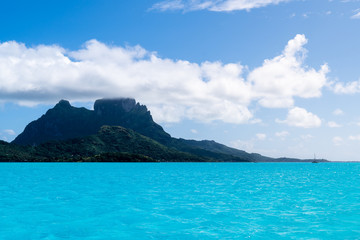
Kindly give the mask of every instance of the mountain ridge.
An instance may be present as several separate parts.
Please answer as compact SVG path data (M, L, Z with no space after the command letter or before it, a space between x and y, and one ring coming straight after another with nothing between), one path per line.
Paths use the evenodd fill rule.
M128 128L154 139L159 142L165 142L171 138L169 134L164 131L161 126L154 122L150 113L145 106L135 102L135 99L125 98L120 98L116 99L104 99L96 100L94 104L94 110L90 110L82 107L81 108L73 107L67 100L60 100L53 108L49 110L37 120L33 121L26 126L23 132L16 137L12 143L20 145L36 145L53 140L64 140L72 138L88 136L97 133L103 125L121 126Z
M43 147L52 149L48 155L52 157L57 154L62 155L56 150L55 146L62 147L61 141L65 145L74 143L69 143L71 139L80 139L88 144L78 146L81 151L91 146L89 137L96 138L109 145L109 149L107 152L108 146L103 145L102 150L95 152L90 151L92 155L110 153L128 153L141 155L142 153L136 150L136 144L143 142L143 137L147 138L147 144L158 150L157 154L148 152L143 148L145 156L156 159L153 161L171 161L171 159L159 159L158 155L174 154L179 161L185 161L182 154L188 154L187 156L195 161L251 162L303 161L313 161L310 159L305 160L285 158L272 158L263 156L259 154L247 152L229 147L211 140L205 140L199 141L173 138L158 124L154 122L150 112L145 105L141 105L131 98L116 98L112 99L99 99L94 102L94 110L90 110L83 107L79 108L71 106L70 102L66 100L60 100L57 104L38 119L28 124L22 133L17 136L12 143L21 146L31 146L43 153L42 157L46 157L47 151ZM114 138L112 143L103 138L103 130L104 126L113 127L120 127L131 135L136 136L132 148L125 144L116 140L117 137L123 141L128 141L121 133L120 129L113 128L111 137ZM90 158L84 151L83 152L84 157ZM36 156L41 157L41 154L34 153ZM72 156L65 154L69 160ZM120 145L122 148L115 148ZM155 142L160 145L153 144Z

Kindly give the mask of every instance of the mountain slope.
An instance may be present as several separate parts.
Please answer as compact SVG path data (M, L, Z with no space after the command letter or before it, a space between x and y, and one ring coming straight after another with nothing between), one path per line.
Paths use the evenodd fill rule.
M171 145L179 150L189 152L195 154L201 152L201 154L206 156L209 157L215 157L218 155L226 155L240 158L249 161L254 161L252 154L250 154L244 151L228 147L222 144L218 143L214 141L204 140L200 141L192 140L180 139L174 139L171 141Z
M171 149L149 138L139 134L134 131L118 126L103 126L97 134L79 138L75 138L63 141L52 141L44 143L33 148L38 157L44 157L57 161L90 161L98 155L104 154L108 154L108 156L118 156L117 153L134 154L138 156L142 156L150 161L176 161L180 162L187 161L214 161L214 160L203 158L197 156Z
M39 146L35 149L43 153L38 156L43 157L46 152L46 148L52 149L49 152L55 153L66 158L76 155L76 148L70 148L69 143L70 139L78 139L75 141L86 141L87 145L78 145L82 152L79 156L84 156L89 157L88 153L93 155L100 153L128 152L136 154L142 154L161 160L160 155L156 155L150 154L149 150L143 145L139 148L142 151L137 151L138 144L144 144L140 137L135 137L136 141L129 141L130 145L124 145L124 142L120 142L112 135L105 135L104 131L101 127L105 125L114 126L120 126L129 131L134 131L134 134L140 134L148 138L146 144L155 148L157 153L164 151L168 153L172 151L186 153L199 159L193 161L225 161L229 162L236 161L270 162L297 161L302 160L283 158L275 159L252 153L252 154L220 144L214 141L205 140L201 141L189 140L172 138L169 134L165 132L161 126L154 122L150 113L146 107L129 98L121 98L117 99L101 99L94 102L94 110L72 107L68 101L62 100L37 120L30 123L25 129L13 142L18 145ZM101 152L94 151L99 144L102 145ZM122 141L126 141L119 130L117 133ZM160 151L159 146L153 143L155 142L166 148ZM90 142L88 136L93 136ZM181 161L186 161L183 157ZM55 155L50 154L52 158ZM61 151L56 150L58 147Z
M120 126L130 129L150 138L168 147L202 157L214 159L221 159L221 161L239 161L239 157L243 161L252 161L251 155L243 151L237 150L212 141L199 141L179 139L172 138L169 134L164 131L162 127L154 122L150 113L145 106L139 104L133 99L123 98L117 99L103 99L95 101L94 106L94 110L90 110L83 108L72 107L68 101L62 100L38 119L28 124L25 129L12 143L22 145L37 145L51 141L58 141L88 136L96 134L103 125Z
M32 153L32 152L28 147L20 146L13 144L8 143L0 140L0 162L19 161L39 161L42 159L35 157Z
M97 133L103 125L122 126L133 130L141 134L149 137L159 142L163 143L167 141L172 137L164 131L161 126L155 123L146 107L136 103L134 99L122 98L120 99L105 99L97 100L94 105L94 110L90 110L83 108L72 107L68 101L62 100L51 109L46 112L43 116L27 125L23 132L14 139L13 143L21 145L37 145L48 141L59 140L63 140L91 135Z
M23 146L0 141L0 161L5 162L11 161L14 162L65 162L72 161L91 162L95 161L108 162L212 162L219 161L223 162L230 161L243 162L243 159L220 154L215 157L200 156L186 152L182 152L176 149L167 147L154 140L140 134L132 130L117 126L102 126L97 134L65 140L57 141L50 141L34 146Z
M87 109L72 107L68 101L61 100L55 107L49 110L39 119L28 124L23 132L18 136L17 136L13 142L20 145L36 145L53 140L61 140L84 136L93 134L97 132L95 124L91 120L93 117L93 112Z

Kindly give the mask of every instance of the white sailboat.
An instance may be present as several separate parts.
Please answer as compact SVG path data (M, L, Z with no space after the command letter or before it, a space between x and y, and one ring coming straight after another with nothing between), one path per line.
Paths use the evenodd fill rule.
M314 161L313 159L312 163L318 163L320 162L316 160L316 156L314 152Z

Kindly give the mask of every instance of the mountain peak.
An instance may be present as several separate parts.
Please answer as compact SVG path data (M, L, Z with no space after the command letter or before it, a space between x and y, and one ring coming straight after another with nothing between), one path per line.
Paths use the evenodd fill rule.
M95 101L94 106L94 111L99 115L105 114L108 115L112 113L123 112L129 112L135 108L137 104L136 103L135 99L131 98L115 98L111 99L100 99Z
M54 106L69 106L70 108L71 105L69 101L67 100L62 99Z
M131 98L117 98L113 99L103 99L97 100L94 104L94 110L89 110L85 108L79 108L71 106L68 100L62 100L57 103L54 108L50 109L40 118L30 123L25 129L13 142L22 145L37 145L48 141L63 140L91 135L97 133L103 125L116 126L120 126L134 130L141 134L154 139L160 142L166 142L170 139L170 135L164 131L162 127L154 122L146 106L141 105Z
M57 107L67 108L71 107L71 105L69 101L67 100L61 99L63 100L61 100L54 106Z

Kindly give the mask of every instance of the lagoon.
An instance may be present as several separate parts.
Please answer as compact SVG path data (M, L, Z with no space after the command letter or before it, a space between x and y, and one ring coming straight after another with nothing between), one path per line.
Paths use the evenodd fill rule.
M360 163L354 163L208 163L0 163L0 239L6 240L27 239L199 239L360 239Z

